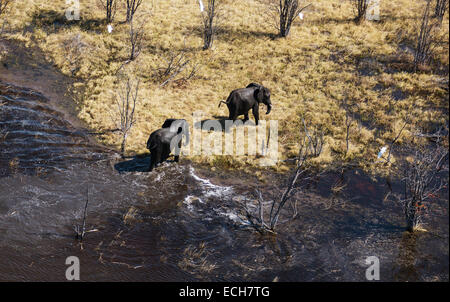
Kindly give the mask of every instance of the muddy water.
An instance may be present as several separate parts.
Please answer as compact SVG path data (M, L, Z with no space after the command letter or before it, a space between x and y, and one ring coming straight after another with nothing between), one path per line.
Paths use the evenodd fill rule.
M449 253L448 195L436 200L426 220L429 232L416 235L405 234L400 207L382 201L387 188L383 180L373 180L355 171L350 171L343 176L331 174L308 187L298 191L294 199L298 201L298 217L281 225L278 236L262 236L248 228L240 206L244 202L255 205L254 182L251 176L212 172L183 161L179 164L169 163L150 173L146 172L149 158L135 158L123 161L114 153L96 144L80 129L67 122L63 114L55 110L44 96L34 91L0 83L0 280L65 281L65 259L69 256L79 256L81 264L81 279L85 281L101 280L106 281L271 281L276 277L281 281L365 281L366 257L375 255L380 259L381 281L448 281ZM81 225L84 205L88 198L87 234L82 244L74 239L74 225ZM264 195L268 201L282 181L282 177L274 176L265 185ZM347 184L338 194L331 194L330 188L337 180ZM284 218L292 215L287 208Z

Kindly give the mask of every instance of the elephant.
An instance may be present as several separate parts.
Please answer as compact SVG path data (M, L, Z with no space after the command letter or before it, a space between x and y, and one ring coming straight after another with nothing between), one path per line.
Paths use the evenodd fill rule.
M244 115L244 122L249 121L248 111L252 108L252 112L255 119L255 124L258 125L259 119L259 104L262 103L267 106L267 110L266 114L269 114L272 108L270 97L270 90L262 85L254 83L250 83L246 88L237 89L232 91L229 96L226 102L222 101L219 104L219 108L222 103L226 104L229 110L229 119L235 121L239 115Z
M152 132L147 142L147 149L150 149L151 157L149 171L151 171L160 164L167 160L171 152L173 152L175 162L179 162L179 157L182 145L182 136L185 135L186 139L183 145L186 146L189 144L189 124L183 119L166 119L161 129Z

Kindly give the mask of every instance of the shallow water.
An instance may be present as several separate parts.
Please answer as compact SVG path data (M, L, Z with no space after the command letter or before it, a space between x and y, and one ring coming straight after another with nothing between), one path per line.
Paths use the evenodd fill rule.
M149 157L121 160L117 155L92 141L83 130L73 126L37 92L0 83L0 280L65 281L65 261L68 256L79 256L81 264L81 280L130 281L271 281L276 277L281 281L365 281L366 256L378 256L381 262L381 281L448 281L449 254L448 195L436 201L426 219L429 232L411 236L403 232L404 224L399 206L382 201L387 188L383 180L373 180L357 171L349 171L342 177L346 186L339 195L332 195L330 188L342 176L330 174L298 192L295 197L298 202L298 217L281 225L278 236L263 236L249 229L240 206L244 202L255 205L254 181L212 172L182 160L180 164L168 163L151 173L147 172ZM74 226L82 224L83 210L88 197L87 234L81 245L75 238ZM282 181L275 175L265 186L264 196L268 199ZM291 215L287 208L285 216Z

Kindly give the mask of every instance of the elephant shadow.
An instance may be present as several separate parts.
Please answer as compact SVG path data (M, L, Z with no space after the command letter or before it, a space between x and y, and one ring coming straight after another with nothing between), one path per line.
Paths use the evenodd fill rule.
M148 172L150 164L150 155L136 155L138 156L134 156L129 160L123 161L115 164L114 167L119 173L132 172Z
M131 158L131 159L117 163L113 166L119 173L134 172L149 172L150 163L151 159L151 155L149 154L144 154L142 155L137 155L129 158ZM173 155L171 155L165 162L171 163L174 162L173 157Z
M224 116L213 116L214 119L211 119L203 120L194 124L194 128L198 130L203 129L205 125L206 122L211 121L218 121L220 124L221 128L219 129L211 128L210 131L220 132L224 132L229 133L233 126L233 124L231 123L226 124L226 121L230 119L229 118ZM249 124L254 125L254 121L249 121L246 123L251 123Z

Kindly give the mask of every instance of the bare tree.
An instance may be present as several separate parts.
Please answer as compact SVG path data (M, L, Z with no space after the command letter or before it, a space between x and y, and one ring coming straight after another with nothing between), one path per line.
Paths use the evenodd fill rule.
M269 13L270 17L274 19L276 29L278 30L281 37L286 37L289 35L292 24L299 15L304 10L312 4L303 5L299 5L301 1L297 0L261 0L267 6Z
M275 200L269 203L270 210L266 215L264 209L267 204L264 200L262 194L259 190L255 190L258 196L258 204L256 213L250 210L247 203L243 206L246 213L247 218L250 225L260 232L267 232L274 233L282 210L292 197L295 185L299 179L305 180L309 178L305 176L310 170L307 166L308 160L312 158L317 157L321 154L324 142L323 137L323 132L316 130L311 133L308 129L304 119L302 119L305 133L300 145L298 155L296 159L296 166L290 177L287 185L278 201ZM293 218L298 214L297 205L295 202L292 206L294 213Z
M446 11L447 11L449 2L448 0L436 0L435 13L435 17L438 18L440 24L442 21Z
M421 225L424 212L427 208L427 203L436 198L440 191L447 187L448 181L448 148L443 145L443 138L439 131L438 139L430 146L420 147L420 143L410 147L405 147L405 151L412 155L403 159L397 166L395 171L402 181L404 185L404 192L400 194L394 194L394 198L402 205L407 225L407 231L413 231Z
M136 122L135 116L135 112L136 106L139 100L138 95L139 90L140 80L134 81L127 75L125 82L117 94L115 99L118 111L118 115L111 114L111 117L122 137L120 152L123 158L125 155L126 142L129 132Z
M136 12L143 2L145 0L126 0L126 22L132 22L134 16Z
M221 14L220 6L221 2L218 0L207 0L206 11L202 11L203 33L204 46L203 47L204 50L211 48L219 27L218 24L219 19L222 15Z
M134 22L132 19L129 23L129 34L130 52L129 61L134 61L139 55L142 49L142 42L145 34L144 29L145 21L143 21L137 28L134 26Z
M101 5L102 5L106 12L106 19L108 23L112 23L115 17L117 10L117 6L118 0L100 0Z
M370 0L352 0L354 7L356 11L357 17L356 15L355 20L358 24L359 23L364 20L364 19L366 16L366 14Z
M155 76L157 78L161 81L160 87L165 86L171 82L178 81L187 81L193 78L197 73L200 67L200 63L193 63L191 59L185 50L180 50L178 51L170 51L161 59L165 62L161 64L161 66L156 69ZM185 76L180 76L183 72Z
M430 19L430 10L431 0L427 0L427 3L423 15L419 33L417 38L417 42L414 55L414 71L418 70L419 65L424 64L429 62L431 58L433 49L435 45L434 40L433 34L436 27L436 23L433 23Z

